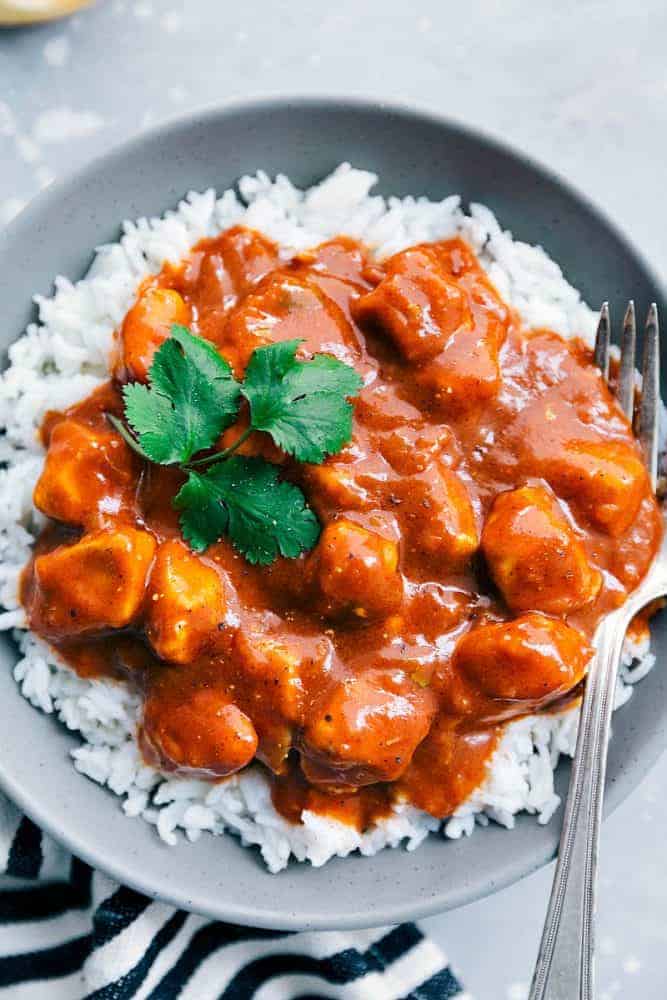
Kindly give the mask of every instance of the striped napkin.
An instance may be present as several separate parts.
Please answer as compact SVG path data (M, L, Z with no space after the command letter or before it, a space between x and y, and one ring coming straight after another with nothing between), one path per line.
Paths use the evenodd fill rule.
M244 928L180 911L115 883L72 856L0 795L0 904L0 999L25 1000L212 1000L444 1000L455 997L464 1000L462 989L439 948L412 923L395 927L342 933L294 933Z

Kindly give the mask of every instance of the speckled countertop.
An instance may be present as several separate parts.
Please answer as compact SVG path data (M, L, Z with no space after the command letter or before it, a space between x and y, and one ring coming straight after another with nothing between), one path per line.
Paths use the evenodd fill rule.
M338 0L333 6L298 0L246 0L238 5L212 0L100 0L97 6L65 22L34 29L0 31L0 226L51 180L145 127L187 110L242 97L286 93L353 94L412 102L493 132L542 160L590 194L645 250L659 272L667 278L664 183L667 154L667 62L664 58L667 12L664 0L624 4L599 0L469 1L464 5L450 1ZM667 885L665 837L667 826L667 757L605 825L600 913L600 1000L662 1000L667 994ZM489 899L424 923L443 946L477 1000L520 1000L525 997L549 890L551 871L543 871Z

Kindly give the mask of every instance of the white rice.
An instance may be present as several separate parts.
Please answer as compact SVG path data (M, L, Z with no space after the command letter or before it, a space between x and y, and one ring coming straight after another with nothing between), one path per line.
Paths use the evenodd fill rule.
M42 466L43 451L36 432L46 410L65 408L82 398L107 377L112 334L132 302L138 283L168 260L179 261L194 243L240 221L261 231L287 248L303 250L341 232L364 240L380 258L412 244L461 234L474 248L502 296L516 308L527 326L548 326L565 336L593 337L595 317L544 250L514 240L483 205L472 205L466 215L456 194L436 203L424 198L386 198L370 195L377 176L344 164L319 184L304 193L282 175L272 181L264 172L242 178L237 191L192 193L165 217L124 223L121 242L100 247L86 277L75 284L57 277L52 297L37 297L39 318L9 350L10 365L0 380L0 459L7 467L0 470L0 605L0 628L13 630L22 655L13 672L24 696L44 712L53 713L82 740L72 754L75 768L121 797L124 812L154 824L163 840L174 845L181 830L193 842L205 831L237 833L245 845L257 845L271 873L285 868L291 856L317 866L358 849L365 856L403 843L411 851L442 823L410 805L396 805L392 814L363 834L337 821L306 811L301 826L289 824L274 810L266 777L256 766L217 784L163 775L143 762L134 739L140 699L122 684L103 680L84 680L75 675L44 642L28 632L17 594L17 581L44 519L32 506L32 491ZM574 753L578 710L574 707L560 714L532 716L510 724L489 766L487 779L442 827L446 837L459 837L492 820L511 829L518 813L527 811L546 824L559 805L552 776L560 755ZM616 704L629 699L634 681L643 677L655 661L646 644L640 648L628 646Z

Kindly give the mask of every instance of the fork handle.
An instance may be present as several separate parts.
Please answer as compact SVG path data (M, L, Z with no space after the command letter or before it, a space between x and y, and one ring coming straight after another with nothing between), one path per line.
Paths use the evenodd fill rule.
M615 688L623 643L629 620L627 608L621 608L604 619L596 636L596 653L589 671L583 699L578 735L560 841L558 859L551 895L530 993L529 1000L594 1000L594 941L598 856L608 744Z

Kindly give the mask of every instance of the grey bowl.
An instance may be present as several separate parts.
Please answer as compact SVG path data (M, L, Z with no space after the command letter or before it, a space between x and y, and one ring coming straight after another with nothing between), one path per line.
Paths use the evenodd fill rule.
M517 237L542 244L593 306L607 297L617 312L631 295L642 309L654 298L665 308L663 291L639 253L582 197L539 166L495 142L446 121L404 109L353 101L285 99L232 107L195 115L141 136L45 192L0 235L0 272L3 289L2 348L6 348L32 317L31 296L49 292L57 272L76 280L84 274L95 246L118 238L121 219L165 212L189 189L226 188L247 171L285 172L300 185L311 184L343 159L380 173L382 193L444 195L455 192L490 205ZM262 927L339 929L392 923L458 906L508 885L551 859L557 847L559 820L541 828L532 818L520 817L513 833L495 826L478 830L472 839L449 842L433 835L416 853L389 849L370 859L355 856L333 861L320 870L297 864L277 876L268 875L254 850L243 849L235 838L205 836L196 844L167 848L148 824L124 817L117 798L76 773L67 757L76 739L52 719L36 711L21 696L11 675L17 649L6 638L1 646L0 697L0 786L35 820L81 858L147 894L225 920ZM667 615L655 621L654 641L659 663L616 717L609 766L608 806L612 808L631 792L666 744L667 680L661 662L667 649ZM557 777L561 793L567 786L568 767L562 766Z

